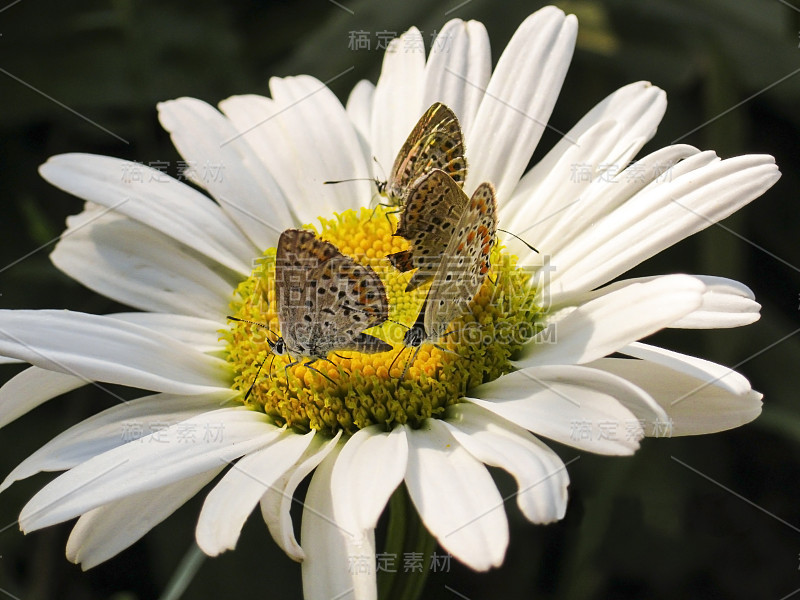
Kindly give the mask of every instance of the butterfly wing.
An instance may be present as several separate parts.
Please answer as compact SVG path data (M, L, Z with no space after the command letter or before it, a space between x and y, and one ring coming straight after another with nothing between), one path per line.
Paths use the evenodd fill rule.
M444 104L437 102L432 105L418 121L396 157L390 173L386 191L392 200L392 204L401 205L410 186L418 179L433 169L440 169L446 172L459 186L463 186L466 177L467 167L463 138L460 125L454 112Z
M290 353L302 356L309 356L313 345L313 332L317 311L316 286L312 278L315 272L332 258L340 254L335 245L319 240L313 232L295 229L288 229L281 233L276 251L275 278L277 312L282 336Z
M494 188L488 181L478 187L461 214L455 231L448 243L433 279L426 301L424 319L425 329L430 339L437 339L444 333L451 322L460 315L466 306L471 302L483 283L490 267L490 254L496 240L497 208Z
M381 352L391 350L392 346L374 337L363 333L363 330L382 324L387 320L389 311L388 301L383 283L371 267L362 265L349 257L339 254L314 270L309 277L316 290L316 318L315 343L321 356L333 350L358 350L364 352Z
M388 256L390 261L402 272L413 268L417 269L409 282L406 291L415 289L433 278L439 267L443 251L457 231L460 217L470 201L454 180L444 171L436 169L425 175L416 182L409 194L395 234L410 241L410 250Z

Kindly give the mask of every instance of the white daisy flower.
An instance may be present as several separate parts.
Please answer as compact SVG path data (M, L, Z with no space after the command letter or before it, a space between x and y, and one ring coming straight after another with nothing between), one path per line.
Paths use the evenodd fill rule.
M719 277L670 275L610 282L652 255L730 215L772 186L780 175L771 157L751 155L721 160L712 152L677 144L630 162L653 135L667 106L664 92L644 81L624 87L598 104L531 170L524 172L547 123L570 62L577 30L576 19L548 6L523 21L492 71L488 35L481 23L452 20L443 27L426 61L413 28L390 45L378 83L359 82L344 107L324 85L309 75L270 80L271 97L237 96L221 102L220 110L188 97L159 104L160 120L191 169L187 177L209 194L141 165L109 157L75 154L55 156L40 168L44 179L87 202L84 211L72 217L51 258L60 270L99 293L141 311L104 316L57 310L0 310L0 355L32 365L0 387L0 425L59 395L94 381L120 384L149 392L73 426L22 462L0 487L43 471L63 471L26 504L18 520L25 533L78 517L67 546L67 558L89 569L127 548L225 470L206 498L196 529L197 544L210 556L234 548L245 520L258 504L275 542L301 564L306 598L376 598L375 568L353 569L354 557L374 567L376 523L392 495L403 483L422 521L444 550L475 570L501 565L510 537L504 502L485 465L500 467L516 478L518 508L533 523L549 523L565 516L568 478L563 462L537 435L589 452L629 456L645 435L683 435L720 431L751 421L760 413L760 397L743 376L718 364L642 343L641 339L665 327L702 328L735 327L757 321L760 308L747 286ZM426 345L402 381L390 364L396 353L331 357L343 370L318 361L334 383L299 365L284 372L285 357L267 363L246 403L244 395L269 351L264 330L227 320L228 314L276 325L271 262L280 231L312 223L346 254L374 267L386 285L394 321L413 322L423 297L402 292L407 278L387 267L384 255L404 248L381 208L371 211L377 165L387 168L424 110L438 100L456 112L464 132L469 172L465 192L488 180L496 187L501 227L535 244L539 255L511 236L493 254L493 268L462 323L480 323L481 338L448 344L461 358ZM310 474L298 544L289 511L297 485ZM348 184L323 185L324 180L365 178ZM389 326L374 334L391 338Z

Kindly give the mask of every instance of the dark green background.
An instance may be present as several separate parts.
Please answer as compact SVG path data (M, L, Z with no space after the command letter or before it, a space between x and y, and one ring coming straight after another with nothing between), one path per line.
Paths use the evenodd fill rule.
M774 154L784 176L770 192L723 223L682 243L636 269L636 274L691 272L730 276L752 287L763 306L761 321L744 329L706 332L673 331L656 336L655 342L739 368L765 396L764 414L757 422L732 432L695 438L647 440L632 459L604 458L557 446L564 461L581 458L570 465L570 504L564 521L544 528L526 523L512 501L506 507L512 526L511 546L503 569L476 575L454 563L450 573L431 575L423 598L555 598L785 598L800 589L800 404L797 391L800 367L800 312L800 250L797 245L800 79L800 12L780 0L666 0L557 3L580 17L581 28L576 54L551 123L564 132L598 101L624 83L646 78L668 91L669 108L656 137L644 152L668 144L751 96L756 96L682 140L726 157L747 152ZM0 265L7 265L59 236L66 216L79 211L82 203L41 181L36 167L53 154L75 151L114 155L142 162L179 160L156 119L155 102L190 95L213 103L235 93L266 93L269 76L308 73L324 81L352 66L356 67L331 85L342 100L361 77L376 80L382 56L377 50L348 50L349 31L398 31L417 24L427 39L451 17L483 20L489 31L495 60L518 24L541 4L474 0L445 15L460 2L344 1L354 15L324 0L285 2L111 2L23 0L0 10ZM51 476L41 475L17 484L0 496L0 541L0 598L155 598L160 594L191 542L202 494L125 553L85 574L64 559L68 524L23 536L12 523L22 506ZM252 516L235 551L205 562L185 598L287 599L300 597L300 569L274 546L259 515ZM104 314L120 307L70 281L48 262L48 246L0 273L0 308L66 308ZM98 389L85 389L52 401L0 432L0 476L64 428L114 403ZM124 144L15 80L13 75L127 140ZM508 475L496 473L504 493L514 491ZM555 133L546 133L536 157L555 142ZM20 368L2 367L3 382Z

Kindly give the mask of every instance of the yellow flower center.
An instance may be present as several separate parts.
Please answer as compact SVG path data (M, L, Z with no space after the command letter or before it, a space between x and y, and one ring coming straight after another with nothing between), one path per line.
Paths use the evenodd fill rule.
M443 416L446 407L456 403L469 389L512 370L509 360L539 329L535 322L540 310L534 303L535 289L529 285L530 273L516 267L516 258L495 247L491 255L492 269L465 313L448 326L451 333L433 343L424 343L411 364L415 349L406 349L402 342L405 332L416 320L429 288L428 284L408 293L404 291L413 272L399 273L385 256L408 248L406 240L392 235L396 227L396 215L382 208L350 210L332 219L321 219L317 233L359 263L371 266L384 283L390 307L389 322L365 331L393 345L393 351L374 354L346 351L332 352L326 359L312 362L313 370L301 364L285 368L299 357L273 354L270 346L280 334L274 282L276 249L267 248L250 276L237 287L231 306L231 316L266 326L234 321L220 333L227 340L228 358L235 375L233 388L240 391L246 404L299 431L317 430L331 435L340 429L349 434L376 423L389 428L399 423L416 427L426 418Z

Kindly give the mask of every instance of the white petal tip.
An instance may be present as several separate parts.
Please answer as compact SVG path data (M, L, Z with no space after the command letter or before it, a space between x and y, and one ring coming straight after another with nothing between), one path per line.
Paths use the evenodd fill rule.
M306 558L305 552L298 546L288 549L284 547L284 551L289 558L298 563L302 563Z
M209 557L215 557L229 550L235 550L235 544L231 545L227 545L219 543L215 543L210 540L201 539L200 537L196 537L196 542L201 551Z

